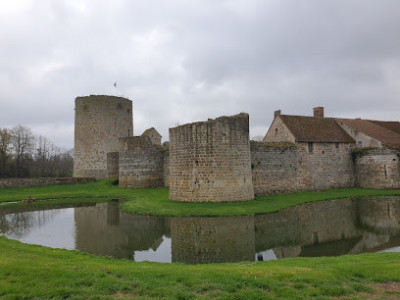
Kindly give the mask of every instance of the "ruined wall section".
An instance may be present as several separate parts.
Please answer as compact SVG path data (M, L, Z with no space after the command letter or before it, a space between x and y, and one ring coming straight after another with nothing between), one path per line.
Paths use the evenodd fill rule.
M121 140L124 145L123 150L119 155L119 186L123 188L141 188L164 187L164 158L166 151L165 147L153 144L148 136L134 136L136 137L122 138Z
M395 188L400 188L400 168L398 152L397 150L385 149L359 149L354 152L355 163L356 167L356 186L364 188L379 188L386 189Z
M349 187L354 186L354 166L351 157L351 152L354 146L353 144L339 143L313 143L310 146L309 143L285 144L269 144L256 142L252 142L251 147L251 161L254 189L255 195L312 190L321 190L330 188Z
M189 124L169 129L170 137L170 200L202 202L241 201L253 199L254 195L252 182L249 137L249 115L244 113L231 117L221 117L214 120Z
M120 147L118 142L119 138L133 135L132 101L121 97L107 96L93 96L79 97L75 99L75 139L74 170L74 177L86 177L105 178L108 176L107 165L107 153L120 151Z

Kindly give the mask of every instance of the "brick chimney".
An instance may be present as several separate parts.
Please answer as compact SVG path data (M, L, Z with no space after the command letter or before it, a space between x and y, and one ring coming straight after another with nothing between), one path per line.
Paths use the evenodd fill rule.
M314 109L313 107L314 117L319 117L323 118L324 116L324 107L315 107Z
M278 110L274 112L274 118L275 118L280 115L281 115L281 110Z

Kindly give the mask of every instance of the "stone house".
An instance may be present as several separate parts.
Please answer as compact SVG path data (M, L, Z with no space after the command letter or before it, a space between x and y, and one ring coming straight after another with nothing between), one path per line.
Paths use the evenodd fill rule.
M315 108L314 117L302 116L282 115L280 111L275 112L275 117L264 139L264 150L260 145L257 151L253 151L253 157L257 157L257 161L253 165L253 183L257 186L256 191L260 194L291 191L314 190L333 188L349 187L354 185L353 166L351 153L355 147L355 141L333 118L323 118L323 108ZM280 150L287 143L294 145L290 149Z
M162 137L157 130L154 127L150 127L152 128L147 129L143 132L142 136L148 136L153 144L157 145L161 145L161 139Z
M264 139L265 144L293 143L295 155L280 157L280 161L292 157L294 167L303 171L290 176L299 179L291 182L291 191L321 189L331 187L345 187L400 188L400 168L398 156L400 145L400 123L353 119L324 118L324 107L316 107L314 111L314 117L282 115L280 111L275 112L275 117ZM269 190L262 189L263 194ZM267 184L264 179L263 187Z

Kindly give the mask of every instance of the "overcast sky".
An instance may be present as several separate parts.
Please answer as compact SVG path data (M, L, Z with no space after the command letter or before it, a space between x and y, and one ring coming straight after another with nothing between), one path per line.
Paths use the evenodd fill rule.
M0 127L27 126L65 148L73 148L74 114L74 99L78 96L105 94L123 96L134 101L134 135L140 135L146 128L155 127L163 136L163 141L168 140L168 127L243 112L250 113L250 133L252 137L265 135L272 120L274 111L280 109L287 114L311 115L313 106L324 106L326 116L391 120L399 120L400 104L400 1L395 0L134 0L0 0Z

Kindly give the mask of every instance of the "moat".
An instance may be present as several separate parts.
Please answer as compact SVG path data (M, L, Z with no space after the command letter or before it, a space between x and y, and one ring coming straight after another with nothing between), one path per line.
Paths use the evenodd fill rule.
M34 211L28 206L29 211L14 210L0 211L0 235L27 243L42 245L55 248L73 249L98 255L129 259L140 261L146 260L160 262L181 262L190 264L203 263L248 261L277 259L293 257L331 256L369 252L392 251L400 252L400 197L378 197L380 198L344 199L307 204L287 209L280 212L263 215L235 217L162 217L131 215L120 210L117 202L103 203L88 206L39 210Z

